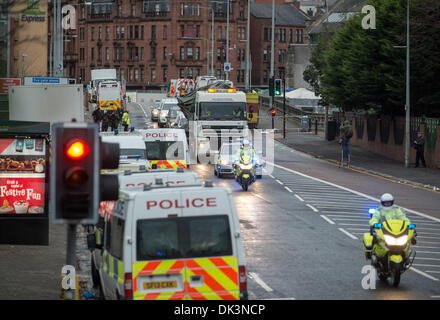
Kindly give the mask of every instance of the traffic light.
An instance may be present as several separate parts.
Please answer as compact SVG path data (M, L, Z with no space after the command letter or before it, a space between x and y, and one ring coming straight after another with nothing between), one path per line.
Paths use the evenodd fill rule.
M275 79L271 78L269 80L269 96L274 96L274 80Z
M276 109L274 108L272 108L271 112L273 118L276 114Z
M100 175L100 168L115 169L119 164L119 144L100 143L99 128L96 123L55 123L52 127L52 144L50 188L50 213L52 223L87 224L96 224L98 220L98 210L100 200L117 200L119 189L118 179L116 175Z
M279 79L276 79L275 82L275 90L274 95L278 96L281 95L281 81L283 80Z

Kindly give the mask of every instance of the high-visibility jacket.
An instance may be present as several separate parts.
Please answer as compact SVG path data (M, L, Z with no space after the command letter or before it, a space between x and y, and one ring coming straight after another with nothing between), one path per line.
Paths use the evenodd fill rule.
M128 113L126 112L125 111L122 117L122 122L128 124L126 125L130 125L130 118Z
M244 161L242 162L247 162L248 158L250 158L250 161L254 162L255 160L255 150L252 148L245 148L241 147L237 152L236 156L236 160L237 162Z
M410 221L402 211L400 208L394 206L390 207L385 207L381 206L377 208L375 213L372 217L369 222L370 226L373 226L374 224L393 219L397 220L401 220L407 222L408 224L412 223Z

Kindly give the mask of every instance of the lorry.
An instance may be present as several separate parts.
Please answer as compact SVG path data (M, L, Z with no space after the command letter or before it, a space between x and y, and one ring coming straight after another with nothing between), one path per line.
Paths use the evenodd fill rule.
M97 89L100 81L109 80L117 80L117 74L116 69L93 69L95 70L91 70L91 80L89 84L88 85L88 90L89 100L90 102L94 102L94 97L96 94Z
M222 142L226 141L239 140L249 135L246 112L246 93L237 91L229 81L222 81L218 80L207 86L200 88L187 95L178 98L181 109L189 121L192 121L189 128L191 158L193 162L198 157L202 163L201 157L209 157L203 161L207 160L213 163L220 146Z
M83 122L85 109L84 100L83 86L80 84L76 85L63 85L11 86L9 88L9 110L10 120L21 121L27 121L50 122L51 124L57 122L69 122L74 118L79 122Z
M123 101L122 90L120 82L116 81L110 81L107 80L99 82L98 87L96 93L97 101L97 105L100 110L110 110L115 111L123 109Z

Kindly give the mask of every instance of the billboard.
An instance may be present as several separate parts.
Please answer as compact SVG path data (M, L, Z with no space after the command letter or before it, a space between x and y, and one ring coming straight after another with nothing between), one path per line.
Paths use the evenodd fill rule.
M0 94L8 94L8 87L11 86L17 86L21 85L21 79L19 78L0 78Z

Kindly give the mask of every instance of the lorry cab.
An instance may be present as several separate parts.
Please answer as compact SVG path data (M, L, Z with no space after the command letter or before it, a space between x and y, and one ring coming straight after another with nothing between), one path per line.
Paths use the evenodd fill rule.
M209 89L206 91L197 91L193 116L194 125L192 126L193 134L196 140L191 146L191 150L195 152L194 156L206 155L210 156L211 153L217 153L222 142L232 140L239 139L248 136L248 131L246 111L246 96L244 92L239 92L232 88L227 89ZM218 139L211 139L215 137Z
M116 135L111 132L101 132L100 134L103 142L114 143L118 143L120 147L120 157L119 168L115 170L102 170L102 172L124 172L124 170L132 170L136 171L141 169L142 167L151 168L148 161L145 143L143 137L139 134L135 133L125 134L120 134Z
M213 187L211 183L204 186L156 186L145 191L121 191L119 200L115 204L112 211L106 216L105 225L106 234L103 251L103 262L99 270L102 293L106 299L166 300L200 300L213 299L228 300L247 299L247 286L245 258L239 221L230 189L222 187Z
M147 157L152 169L162 168L165 169L174 169L180 167L185 168L189 168L190 164L189 151L186 134L184 129L176 129L167 128L163 129L149 129L139 130L143 136L146 148Z

